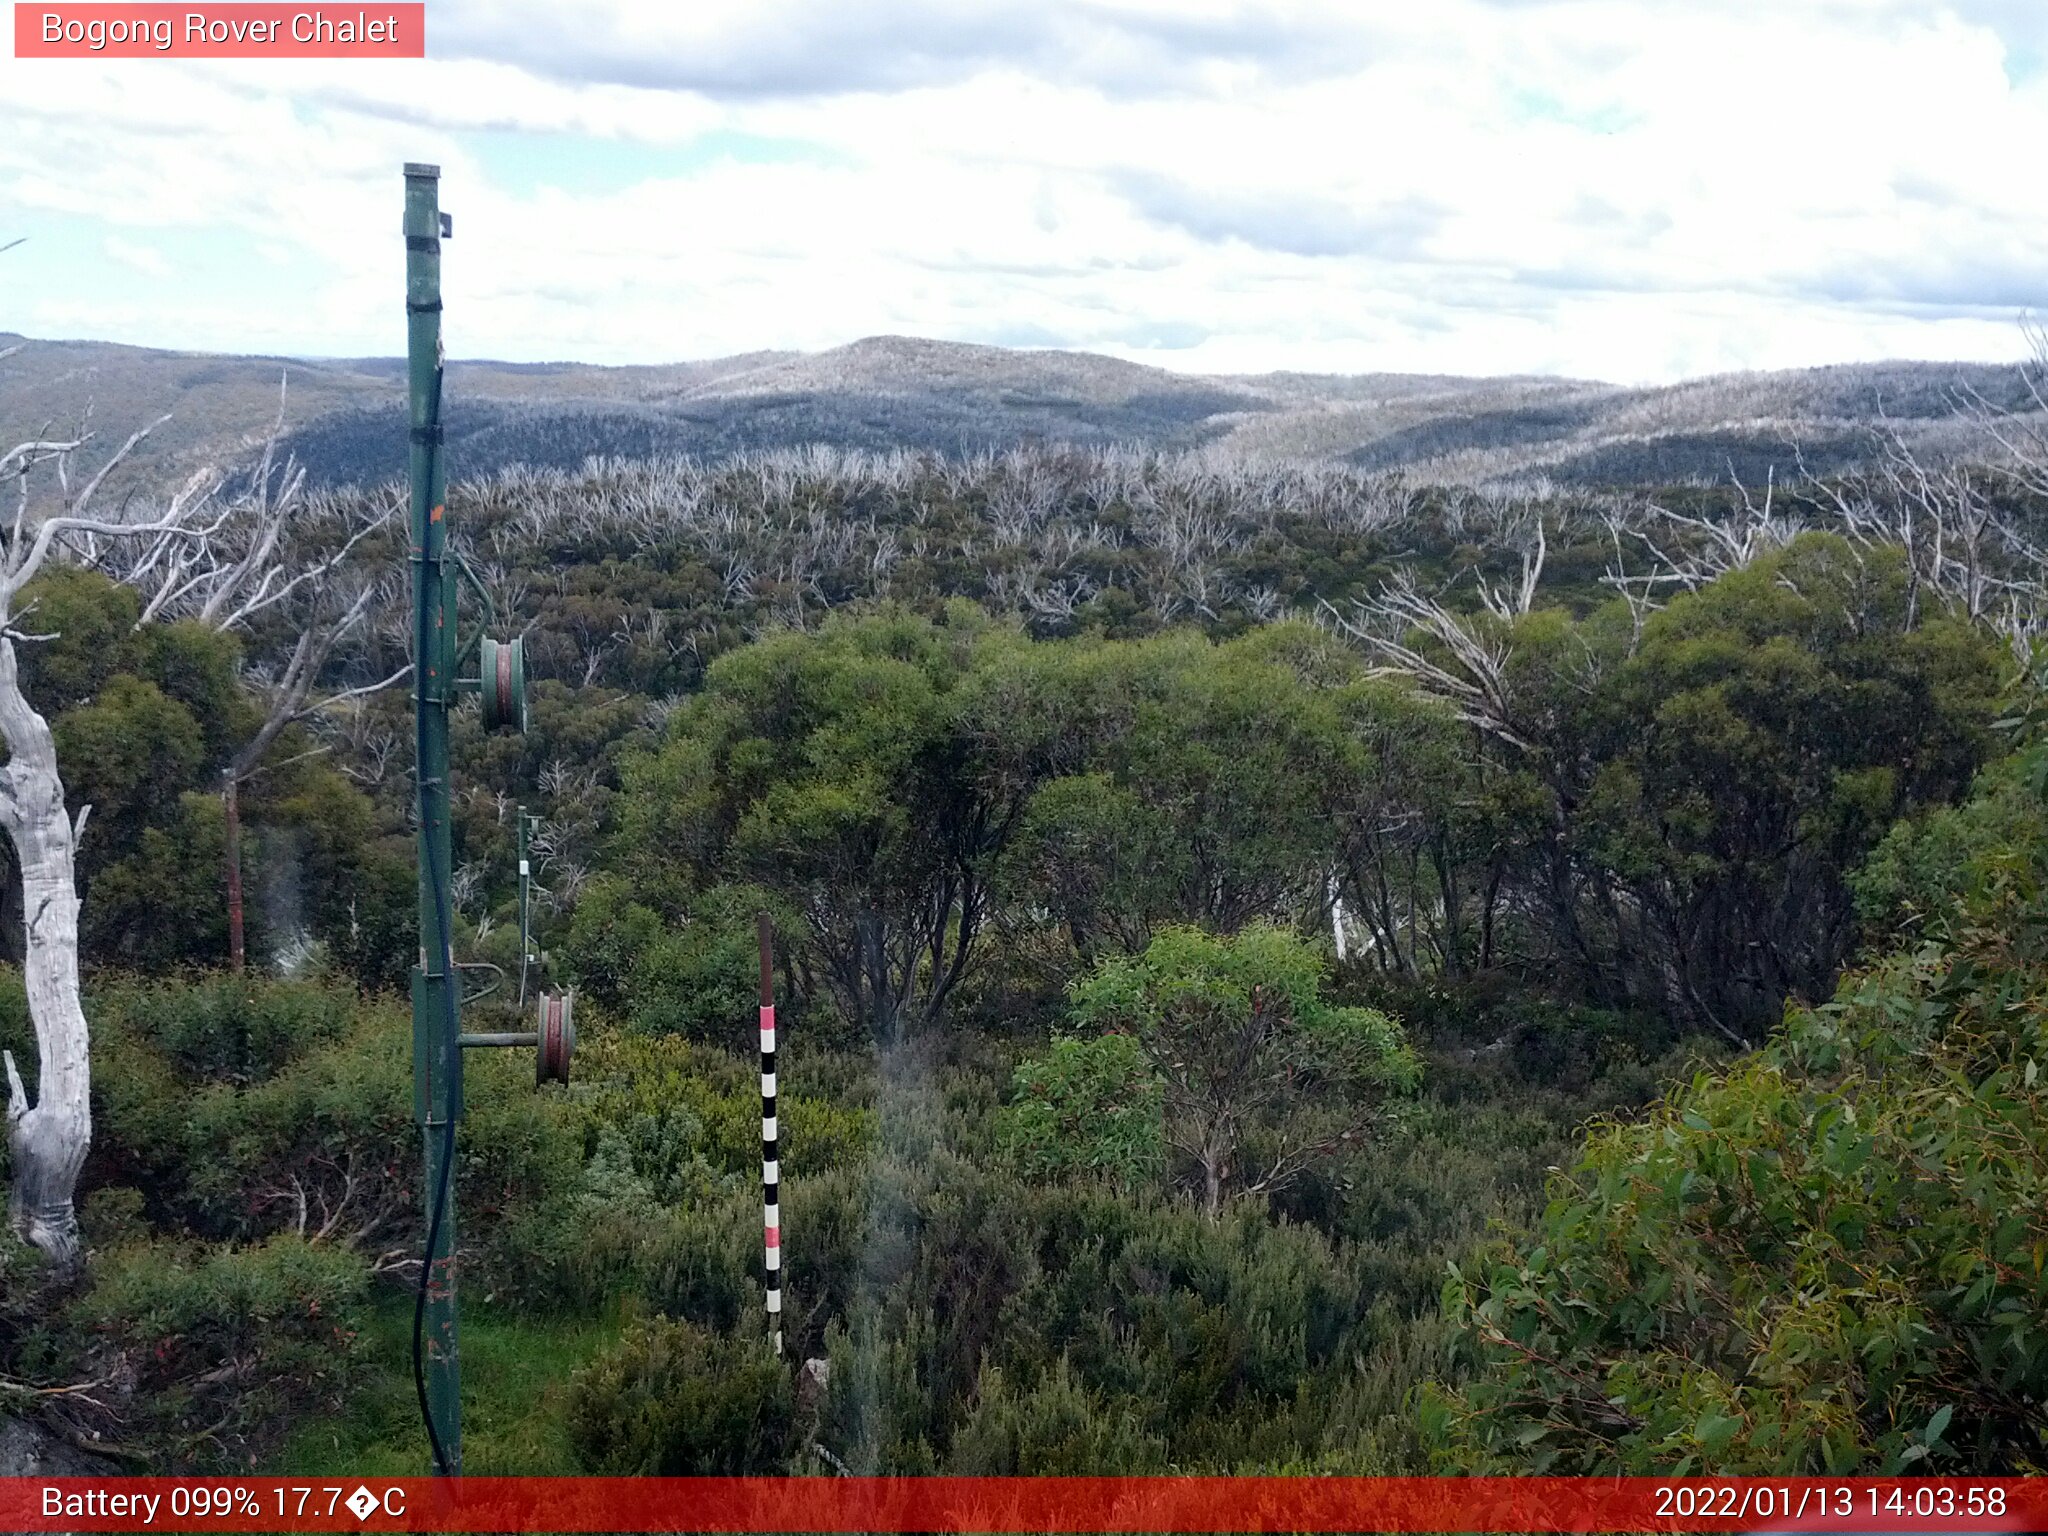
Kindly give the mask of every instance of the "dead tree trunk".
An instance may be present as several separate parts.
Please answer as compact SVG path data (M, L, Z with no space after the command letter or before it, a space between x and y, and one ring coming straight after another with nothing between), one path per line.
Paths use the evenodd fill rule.
M48 1255L62 1271L76 1269L81 1251L72 1196L90 1144L89 1039L80 992L77 962L79 900L74 875L75 842L86 812L75 827L67 812L51 730L21 693L13 639L0 636L0 733L10 757L0 772L0 820L15 849L21 873L25 934L24 981L37 1041L37 1089L32 1106L12 1054L6 1053L8 1137L13 1172L12 1221L18 1236Z

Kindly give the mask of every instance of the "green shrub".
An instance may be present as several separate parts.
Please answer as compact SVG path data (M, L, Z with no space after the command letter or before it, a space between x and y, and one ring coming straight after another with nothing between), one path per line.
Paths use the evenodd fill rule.
M1216 1218L1232 1195L1273 1196L1360 1139L1377 1118L1384 1095L1414 1087L1420 1066L1397 1021L1375 1009L1334 1005L1324 997L1325 966L1318 952L1294 933L1260 922L1225 937L1186 927L1164 928L1140 955L1108 957L1072 986L1074 1020L1081 1026L1131 1036L1161 1087L1166 1139L1188 1164L1207 1213Z
M192 982L124 982L93 994L95 1140L86 1181L140 1188L148 1216L162 1231L247 1244L285 1231L377 1255L417 1240L422 1152L411 1106L410 1022L402 1005L325 983L221 977ZM576 1191L583 1180L584 1120L580 1103L555 1090L536 1094L525 1053L475 1053L467 1064L459 1195L474 1276L487 1290L524 1274L527 1254L506 1228Z
M632 970L627 1020L633 1029L650 1034L672 1034L729 1047L750 1040L757 1020L759 977L757 914L764 910L781 911L781 904L756 887L720 884L693 899L689 915L679 927L665 929L642 949Z
M999 1115L999 1145L1011 1165L1026 1179L1083 1174L1103 1176L1120 1185L1136 1186L1155 1176L1165 1165L1162 1089L1139 1044L1128 1036L1112 1034L1089 1038L1056 1039L1046 1053L1021 1063L1013 1078L1013 1100Z
M955 1435L948 1470L970 1476L1052 1476L1127 1475L1163 1469L1167 1452L1160 1438L1146 1433L1137 1415L1128 1408L1103 1403L1075 1378L1064 1357L1030 1389L1014 1385L997 1366L982 1371L973 1407Z
M865 1171L837 1170L817 1176L787 1179L782 1186L782 1226L787 1236L783 1250L785 1331L794 1352L815 1353L823 1349L827 1322L850 1315L862 1292L871 1255L871 1183Z
M578 1201L590 1186L585 1154L590 1120L586 1103L572 1092L551 1087L536 1092L532 1054L516 1050L468 1052L464 1078L465 1109L461 1130L460 1197L466 1244L472 1249L471 1282L507 1296L529 1296L533 1264L519 1226L526 1216L553 1217L576 1206L578 1217L587 1217L590 1201ZM565 1235L570 1244L584 1243L580 1218ZM413 1133L411 1157L417 1158L417 1132Z
M132 1246L149 1240L151 1233L145 1214L145 1200L142 1192L132 1187L114 1185L93 1190L79 1201L78 1213L84 1240L90 1251L101 1252Z
M1850 880L1859 918L1875 937L1886 938L1909 926L1944 916L1959 900L1981 891L2002 860L2016 848L2048 846L2048 808L2034 779L2039 767L2037 754L2019 754L1993 765L1981 774L1972 797L1962 805L1939 807L1919 817L1897 823Z
M497 1226L486 1296L557 1314L587 1314L605 1308L639 1284L649 1252L666 1229L669 1218L649 1202L625 1198L591 1187L577 1193L558 1196L541 1205L510 1209Z
M1794 1013L1769 1047L1669 1095L1644 1122L1600 1126L1569 1173L1559 1178L1532 1247L1456 1271L1445 1295L1475 1375L1463 1389L1430 1397L1427 1424L1446 1468L1594 1474L1720 1472L1775 1474L1926 1471L2031 1472L2048 1464L2039 1404L2048 1394L2048 1316L2042 1308L2041 1255L2048 1250L2048 1084L2036 1068L2048 1050L2048 940L2041 849L2017 851L1950 925L1952 934L1845 981L1833 1003Z
M865 1306L844 1325L835 1324L825 1337L830 1376L820 1408L816 1439L846 1469L857 1475L930 1475L940 1468L932 1443L943 1431L945 1405L935 1403L920 1381L918 1361L930 1348L930 1314L921 1308L886 1320L871 1306Z
M593 880L578 900L564 946L564 956L578 989L611 1011L628 1007L633 975L644 953L659 939L662 923L659 913L631 900L627 883L617 876L602 875Z
M743 1317L758 1316L762 1308L764 1256L760 1196L755 1190L733 1194L714 1204L699 1205L671 1212L647 1243L640 1279L647 1306L672 1317L683 1318L721 1332L737 1327Z
M209 1238L249 1241L285 1229L371 1244L392 1236L412 1219L420 1149L411 1117L409 1027L396 1006L360 1004L351 994L312 983L215 978L198 984L127 984L88 1002L95 1019L95 1144L91 1171L142 1188L158 1225Z
M367 1261L347 1249L284 1235L248 1248L216 1248L166 1243L128 1246L98 1258L95 1282L71 1314L117 1354L134 1383L127 1410L130 1436L170 1448L181 1463L243 1462L243 1450L277 1438L296 1415L338 1407L350 1388L369 1282Z
M716 1186L725 1177L758 1180L761 1149L761 1108L757 1062L671 1036L645 1036L628 1033L596 1042L578 1067L589 1083L592 1123L616 1132L634 1168L662 1202L674 1202ZM782 1162L793 1171L815 1174L863 1163L876 1134L873 1109L804 1091L801 1059L784 1076L777 1099Z
M618 1344L574 1378L568 1397L567 1428L575 1456L591 1472L634 1475L760 1475L786 1469L794 1406L788 1371L762 1337L728 1338L683 1321L652 1319L631 1327Z
M1136 1423L1144 1441L1170 1445L1177 1468L1228 1469L1253 1456L1280 1455L1321 1434L1322 1409L1351 1361L1400 1334L1400 1320L1377 1309L1359 1250L1242 1205L1216 1223L1185 1202L1135 1201L1093 1181L1031 1184L945 1154L925 1165L885 1158L871 1166L867 1185L813 1191L835 1232L825 1280L792 1280L799 1307L818 1301L803 1326L821 1329L834 1369L819 1431L821 1445L855 1469L908 1472L955 1465L962 1452L953 1436L971 1417L991 1366L1002 1374L1006 1404L1066 1370L1104 1425ZM794 1264L818 1242L809 1226L789 1237ZM998 1459L997 1436L972 1453ZM1011 1424L1007 1405L983 1427Z

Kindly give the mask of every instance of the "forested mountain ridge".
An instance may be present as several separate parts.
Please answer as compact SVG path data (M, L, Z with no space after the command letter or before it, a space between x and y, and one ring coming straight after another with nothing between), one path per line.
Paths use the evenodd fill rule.
M583 1010L576 1083L536 1095L523 1062L474 1062L462 1179L474 1470L1001 1472L1595 1469L2025 1468L2038 1458L2038 1295L2013 1278L2047 1208L1993 1129L1944 1164L1945 1111L1911 1074L2021 1071L1996 997L2035 985L2022 907L2041 844L2024 653L2041 626L2040 478L2025 466L1943 465L1880 431L1856 472L1632 491L1428 484L1346 463L1040 444L979 455L810 448L504 470L457 479L449 518L537 681L525 736L455 722L460 957L517 967L515 808L539 812L537 949ZM414 1470L420 1458L404 1352L420 1203L402 987L414 944L408 701L388 680L406 647L390 486L284 494L294 568L332 574L239 626L166 604L150 571L54 569L33 596L52 635L21 662L93 830L79 848L97 1135L83 1182L87 1280L68 1290L6 1247L0 1377L117 1387L38 1409L151 1465ZM766 909L778 928L788 1335L794 1357L830 1361L825 1388L801 1391L761 1328L752 919ZM1891 1376L1854 1348L1799 1355L1802 1319L1855 1312L1860 1228L1906 1215L1948 1246L1884 1248L1884 1275L1932 1332ZM1686 1116L1816 1156L1832 1202L1811 1232L1796 1189L1766 1208ZM368 690L293 717L242 787L232 845L220 783L282 697L303 635L322 635L321 693ZM1886 1116L1884 1167L1932 1157L1936 1176L1869 1189L1825 1102L1845 1082ZM1812 1296L1716 1233L1763 1222L1809 1256ZM250 974L228 973L223 864L233 845L249 890ZM1687 1266L1755 1288L1746 1312L1644 1284ZM1986 1200L2028 1213L1981 1255L1965 1241ZM22 994L4 988L0 1041L29 1056ZM1782 1428L1808 1388L1829 1404L1813 1433ZM1662 1205L1630 1192L1643 1167L1678 1190ZM1559 1328L1587 1304L1613 1327ZM1883 1044L1896 1009L1921 1033Z
M1801 459L1814 470L1836 469L1867 455L1867 429L1882 417L1898 426L1919 450L1941 456L1973 441L1963 420L1979 402L1997 410L2032 406L2016 366L1895 362L1716 377L1642 389L1542 377L1466 378L1420 375L1193 375L1082 352L1018 350L899 337L873 337L817 354L756 353L692 363L629 367L458 361L449 365L447 425L451 450L470 474L520 465L573 469L589 457L707 456L818 443L846 449L982 452L1033 442L1181 449L1202 446L1252 458L1335 460L1445 483L1546 476L1562 483L1616 486L1791 473ZM0 377L0 418L73 425L91 404L100 423L138 423L173 413L132 461L136 472L167 476L178 467L237 458L271 426L280 378L288 380L293 448L317 485L378 481L401 472L403 370L395 359L237 357L0 336L23 346Z

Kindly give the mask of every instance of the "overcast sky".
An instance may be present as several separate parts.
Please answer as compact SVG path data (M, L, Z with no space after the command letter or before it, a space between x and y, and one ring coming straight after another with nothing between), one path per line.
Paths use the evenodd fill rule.
M0 245L0 329L196 349L353 356L402 350L401 162L437 160L457 232L445 259L450 353L521 360L668 361L767 348L820 349L878 333L1103 351L1186 371L1545 372L1635 382L1729 370L1895 357L2000 359L2019 355L2018 316L2048 294L2048 4L2040 0L1413 0L1248 4L1219 0L429 0L426 62L0 61Z

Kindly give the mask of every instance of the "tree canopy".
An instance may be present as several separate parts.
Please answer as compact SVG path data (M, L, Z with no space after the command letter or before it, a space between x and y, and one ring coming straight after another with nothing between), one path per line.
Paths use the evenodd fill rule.
M1947 865L1930 933L1844 981L1831 1002L1796 1009L1763 1050L1675 1090L1646 1118L1601 1125L1553 1193L1529 1247L1463 1267L1448 1285L1445 1305L1462 1325L1473 1372L1460 1391L1435 1398L1428 1416L1446 1467L1568 1473L1850 1473L2040 1471L2047 1456L2048 1316L2043 1314L2048 1087L2038 1066L2048 1048L2048 842L2036 833L2016 842L1987 841ZM2048 768L2048 751L2036 745L2027 757L2035 783Z
M526 735L487 735L470 707L454 723L457 957L518 966L519 808L540 816L527 848L537 984L578 991L577 1083L533 1093L530 1061L473 1056L458 1178L476 1470L895 1473L2016 1470L2040 1465L2040 866L2048 840L2038 719L1996 729L2015 670L1987 588L1852 514L1748 517L1739 491L1670 486L1654 508L1045 452L963 463L777 455L704 469L612 465L456 487L450 510L537 674ZM301 642L279 617L228 637L195 622L146 623L128 587L56 567L39 584L20 661L61 745L80 845L95 1144L80 1180L87 1274L66 1290L0 1239L0 1410L40 1388L103 1382L107 1415L61 1391L35 1410L169 1467L416 1463L403 1351L420 1195L404 1082L415 904L407 700L378 694L284 727L240 795L253 968L224 977L222 773L253 740ZM775 926L785 1359L763 1346L755 914ZM370 606L359 653L319 671L323 691L388 674L396 641ZM0 1045L23 1050L20 988L0 968ZM477 1027L514 1028L504 988L469 1009ZM1992 581L2022 557L1984 544Z

